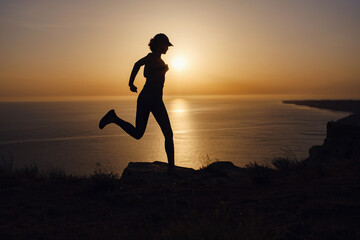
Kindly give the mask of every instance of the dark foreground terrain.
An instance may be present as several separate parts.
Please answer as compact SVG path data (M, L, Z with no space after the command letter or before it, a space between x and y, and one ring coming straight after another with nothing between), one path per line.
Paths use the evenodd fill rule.
M22 172L7 177L1 176L0 193L0 239L222 239L360 239L359 225L360 221L360 166L358 161L350 160L308 167L298 163L287 164L285 159L279 171L255 164L249 164L247 169L237 168L230 163L222 162L214 163L221 166L210 169L214 164L197 172L193 176L179 177L173 179L165 177L152 183L140 182L124 183L111 174L104 172L89 178L49 175L37 176Z
M309 158L300 162L291 156L280 156L267 164L248 163L244 168L236 167L230 162L214 162L200 170L177 168L176 176L168 176L167 171L167 164L158 162L148 163L130 163L123 173L121 177L105 168L100 168L91 175L84 177L66 175L63 171L56 169L45 172L38 169L36 165L30 165L20 169L13 169L11 158L3 158L0 163L0 239L121 239L277 239L281 240L314 239L360 239L360 118L358 113L335 122L328 123L327 134L324 144L310 149Z

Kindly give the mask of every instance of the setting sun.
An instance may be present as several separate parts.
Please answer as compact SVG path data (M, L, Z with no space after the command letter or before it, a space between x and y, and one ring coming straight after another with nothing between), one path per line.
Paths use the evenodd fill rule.
M147 43L158 33L165 33L172 45L162 57L164 62L169 65L164 88L167 95L242 95L277 94L294 95L303 95L327 98L352 98L356 99L360 97L360 47L358 43L360 38L360 1L355 0L337 1L285 1L227 1L211 0L205 4L201 1L154 1L150 4L144 0L130 1L126 4L121 1L92 1L80 0L73 4L69 1L53 1L39 0L31 3L25 0L16 1L0 1L0 53L0 101L39 98L113 96L133 96L127 85L134 63L151 52ZM135 82L140 87L144 78L139 74ZM184 80L193 84L183 84Z
M174 59L171 64L173 69L174 69L178 71L180 71L184 69L186 64L184 59L182 58L178 57Z

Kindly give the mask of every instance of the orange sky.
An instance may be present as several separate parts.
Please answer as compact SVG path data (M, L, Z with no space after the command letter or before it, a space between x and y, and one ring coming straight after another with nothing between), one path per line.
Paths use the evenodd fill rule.
M164 93L168 95L195 94L294 94L322 98L360 98L360 2L355 0L338 1L334 0L302 1L266 0L260 1L211 1L153 1L137 0L124 2L87 0L71 1L24 1L0 1L0 99L27 97L92 96L132 95L127 86L131 70L134 63L149 52L147 45L150 38L160 32L166 33L174 45L163 58L170 66L170 70L167 74ZM185 65L181 71L171 64L175 58L182 58ZM144 79L140 71L135 83L139 88L143 85Z

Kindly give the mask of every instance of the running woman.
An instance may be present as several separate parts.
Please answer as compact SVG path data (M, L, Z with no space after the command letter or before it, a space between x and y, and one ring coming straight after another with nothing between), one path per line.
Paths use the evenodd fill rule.
M155 37L151 39L148 45L150 47L151 53L136 62L132 70L129 82L130 91L137 92L137 88L134 84L135 78L141 66L144 66L144 76L146 79L145 85L139 95L137 101L136 122L135 126L125 121L117 116L114 110L110 110L99 122L99 128L103 129L107 124L114 123L123 129L128 134L136 139L140 139L144 134L147 124L150 112L152 113L160 127L165 138L165 148L168 160L169 172L174 172L174 150L173 133L167 111L163 101L163 90L165 79L165 74L169 69L167 64L161 59L161 55L166 53L169 46L173 46L166 35L162 33L158 33Z

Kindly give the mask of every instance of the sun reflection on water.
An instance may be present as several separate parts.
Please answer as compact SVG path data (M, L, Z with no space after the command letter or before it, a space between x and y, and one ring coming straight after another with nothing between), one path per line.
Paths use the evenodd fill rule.
M180 113L182 113L186 111L183 109L176 109L174 110L173 111L173 112Z
M173 99L170 103L169 109L170 107L170 112L181 113L187 112L186 111L187 107L186 102L184 99L178 98L177 99Z
M194 131L196 127L194 121L193 117L191 113L190 108L186 99L179 98L175 98L170 100L168 106L170 118L174 134L175 150L175 164L179 166L190 167L196 169L200 167L199 161L196 160L200 157L196 155L197 151L198 141L198 136L197 131ZM181 158L177 158L177 156L181 156Z

